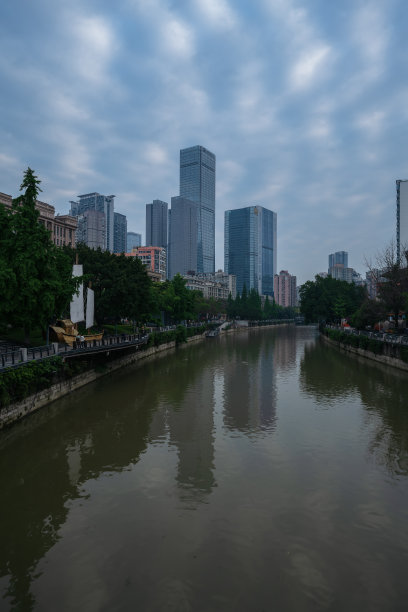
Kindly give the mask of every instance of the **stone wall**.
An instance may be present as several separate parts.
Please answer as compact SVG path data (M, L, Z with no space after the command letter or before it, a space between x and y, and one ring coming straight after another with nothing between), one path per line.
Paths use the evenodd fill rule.
M0 429L17 421L29 414L41 408L67 394L116 370L127 366L162 352L176 349L176 343L174 341L155 347L151 347L143 351L138 351L107 363L103 371L90 370L71 379L55 384L48 388L38 392L14 404L8 406L0 411ZM201 340L206 337L203 335L198 335L187 339L187 343L196 342Z
M356 347L350 346L329 338L324 334L320 334L320 336L324 341L345 351L351 353L367 358L382 364L391 366L408 372L408 363L394 357L387 355L378 355L370 351Z
M90 370L71 379L55 384L48 388L38 392L18 402L0 410L0 429L13 423L69 393L114 371L132 364L138 361L155 355L164 351L174 350L176 346L175 340L157 347L151 347L143 351L135 351L135 352L107 363L103 371ZM227 330L227 333L233 333L239 331L252 331L256 329L264 329L271 326L252 328L244 327ZM205 339L205 334L189 337L187 343L197 342ZM180 348L186 345L180 344Z

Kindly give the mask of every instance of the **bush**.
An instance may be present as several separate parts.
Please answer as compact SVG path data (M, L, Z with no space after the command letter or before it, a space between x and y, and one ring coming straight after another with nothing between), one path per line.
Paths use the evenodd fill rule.
M325 328L324 333L331 339L343 344L370 351L376 354L382 354L384 351L384 343L379 340L365 336L342 332L342 331L333 329Z
M183 326L179 325L178 325L175 331L175 338L177 346L179 344L187 341L187 328Z
M22 366L5 372L0 375L0 407L6 406L13 402L21 400L33 393L49 387L61 376L63 376L66 366L63 362L61 357L57 356L40 362L32 361Z

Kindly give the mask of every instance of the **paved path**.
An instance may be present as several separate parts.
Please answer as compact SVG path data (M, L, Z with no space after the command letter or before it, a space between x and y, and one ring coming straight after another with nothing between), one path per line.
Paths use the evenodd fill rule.
M143 336L136 334L123 334L115 336L105 336L100 340L96 340L85 342L79 347L72 347L68 345L59 343L53 343L49 345L27 349L23 347L16 347L8 343L7 347L3 342L0 346L0 372L11 367L17 367L29 361L45 359L57 355L68 355L71 357L94 353L105 352L109 350L115 350L132 346L136 347L147 343L149 337L149 333Z

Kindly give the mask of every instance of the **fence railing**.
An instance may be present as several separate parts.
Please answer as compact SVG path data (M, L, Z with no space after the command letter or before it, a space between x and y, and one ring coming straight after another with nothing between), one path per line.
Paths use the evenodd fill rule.
M397 345L401 345L408 346L408 336L399 334L393 334L382 332L375 331L357 330L353 328L348 327L344 327L332 325L326 325L326 327L330 329L334 329L340 331L350 334L364 336L374 339L379 340L385 343Z
M141 333L125 333L113 335L105 335L100 339L84 340L79 342L75 341L72 346L70 345L55 342L44 346L29 348L20 347L6 343L0 343L0 371L7 368L20 365L23 363L34 360L39 360L57 355L87 353L95 352L106 347L124 347L133 345L136 346L146 344L149 338L149 333L145 332ZM176 325L156 327L155 331L162 332L176 329ZM191 323L184 327L191 328L200 327L203 323Z
M20 365L29 361L38 360L61 354L73 354L94 352L106 347L122 347L145 344L148 340L149 334L121 334L105 336L98 340L88 340L81 342L74 342L73 346L66 344L54 343L40 347L26 348L19 347L13 351L9 349L2 352L0 346L0 370Z

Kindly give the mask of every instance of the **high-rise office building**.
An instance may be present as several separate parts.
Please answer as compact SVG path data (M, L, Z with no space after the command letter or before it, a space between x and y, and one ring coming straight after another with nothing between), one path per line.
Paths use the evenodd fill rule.
M346 269L348 266L348 252L343 251L339 251L329 255L328 259L328 263L329 273L330 275L330 268L334 267L336 265L340 264L344 266Z
M408 180L396 180L396 187L397 196L396 201L396 209L397 225L396 229L397 255L398 259L400 259L400 254L402 249L408 249Z
M329 274L333 279L338 280L345 281L349 283L353 283L353 273L355 272L352 268L346 267L342 264L338 263L329 268Z
M160 200L153 200L152 204L146 204L146 246L157 246L167 248L168 236L167 237L168 229L168 203Z
M169 214L169 227L168 260L168 276L170 280L178 273L182 275L197 272L197 240L198 204L184 197L179 196L171 198L171 210Z
M131 252L133 248L142 246L142 237L140 233L132 232L127 232L127 241L126 252L129 253Z
M71 215L77 217L88 210L93 210L104 213L106 218L105 226L104 249L113 252L114 248L114 195L105 196L95 192L78 196L79 200L78 202L71 201Z
M125 215L114 212L114 246L113 253L125 253L127 246L127 219Z
M236 284L237 292L241 294L244 286L248 290L255 288L259 294L273 296L274 278L276 271L277 237L277 214L261 206L251 206L239 209L225 211L224 264L225 273L236 275Z
M77 240L78 243L82 243L93 249L101 248L103 251L105 248L105 244L106 226L105 228L106 219L105 214L102 212L94 210L85 210L82 214L78 215L78 226L76 234Z
M290 275L288 271L282 270L279 275L275 275L274 280L274 297L276 302L280 305L284 307L296 307L296 276Z
M216 169L216 156L205 148L199 145L180 150L180 196L188 199L197 203L198 224L197 247L197 272L214 274L215 270L215 191Z

